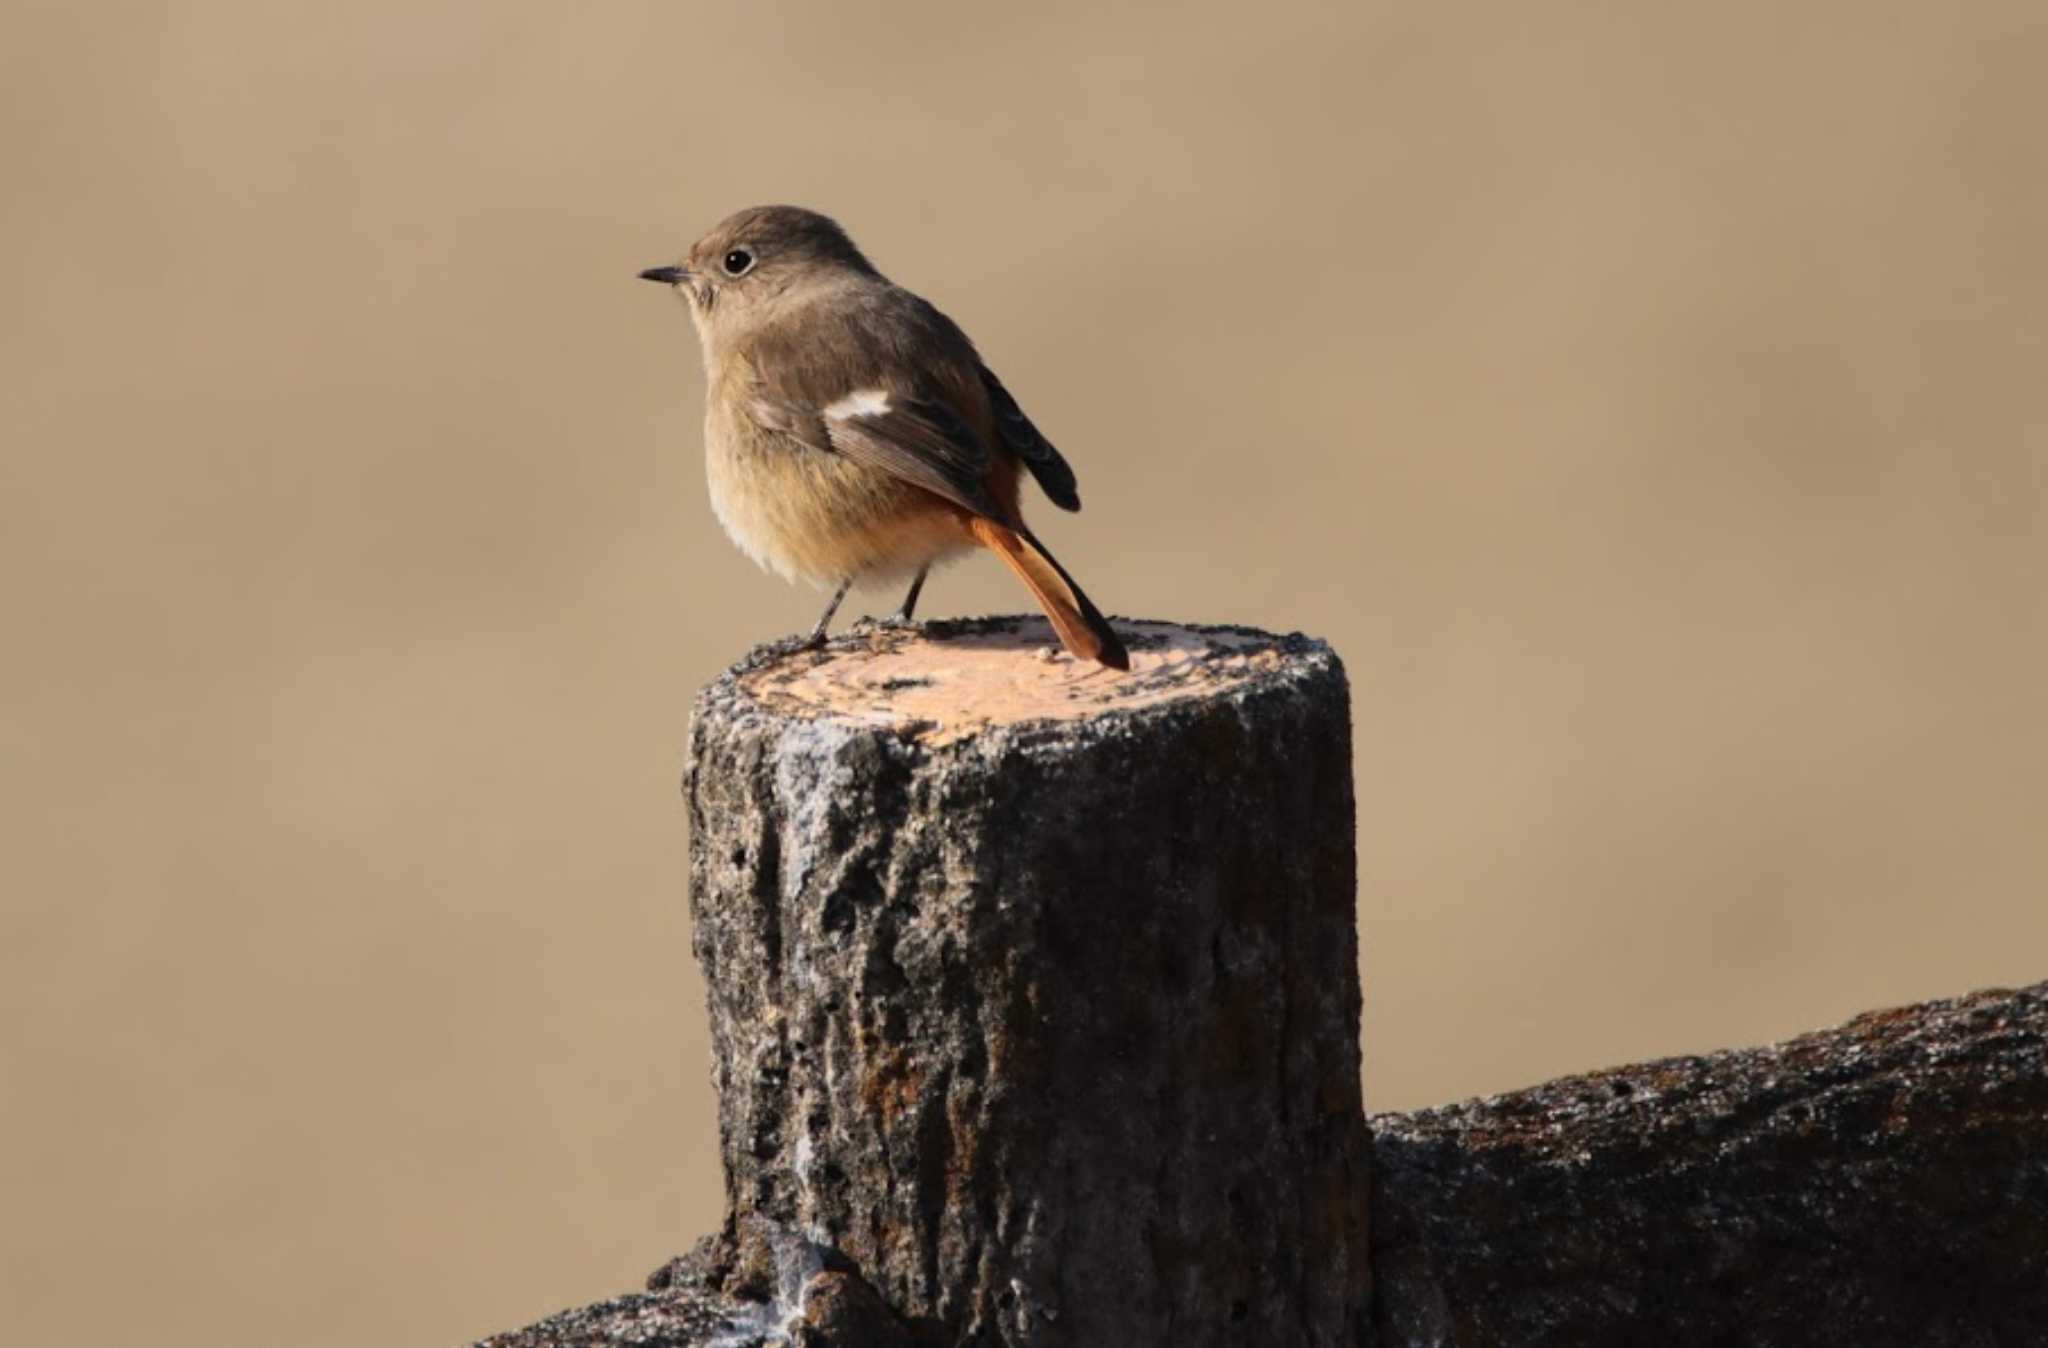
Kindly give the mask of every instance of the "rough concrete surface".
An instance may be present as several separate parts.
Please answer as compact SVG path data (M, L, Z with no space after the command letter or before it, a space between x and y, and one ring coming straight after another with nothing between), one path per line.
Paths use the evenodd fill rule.
M2048 1322L2048 983L1867 1014L1842 1027L1769 1047L1662 1061L1558 1080L1523 1092L1375 1120L1374 1249L1377 1348L1482 1345L1753 1345L1757 1348L2041 1345ZM580 1348L633 1343L676 1348L774 1341L720 1336L772 1319L779 1233L765 1227L738 1244L717 1237L655 1276L662 1293L602 1303L487 1342L488 1348ZM848 1333L841 1343L898 1348L895 1324L885 1318ZM828 1271L842 1255L813 1248L781 1265Z
M475 1348L607 1348L612 1345L634 1345L638 1348L912 1348L913 1340L877 1294L837 1252L762 1219L740 1222L736 1234L721 1233L703 1239L690 1254L670 1261L647 1278L647 1290L560 1313L523 1330L485 1339Z
M1753 1345L1757 1348L2048 1344L2048 983L1879 1012L1774 1046L1675 1059L1566 1078L1521 1092L1417 1113L1376 1116L1373 1255L1380 1348L1481 1345Z
M960 1344L1371 1344L1383 1348L1742 1345L1782 1348L2048 1344L2048 983L1880 1012L1778 1045L1624 1067L1408 1115L1361 1115L1347 696L1341 666L1320 642L1239 630L1132 624L1133 674L1116 684L1055 654L1031 619L856 632L821 651L763 647L703 692L693 721L689 783L695 948L706 972L729 1208L725 1224L631 1295L561 1314L478 1348L916 1348Z
M706 974L731 1221L761 1216L841 1249L922 1337L973 1344L1354 1343L1366 1320L1366 1141L1360 1103L1348 695L1339 662L1322 643L1243 630L1127 624L1135 669L1121 680L1038 654L1049 637L1035 621L1000 620L854 638L820 655L774 651L745 664L704 691L692 727L690 788L695 947ZM784 693L819 661L859 665L907 646L947 702L892 718L886 696L826 706ZM1021 679L1033 705L1071 695L1093 700L1087 716L995 718L960 736L951 723L1016 694Z

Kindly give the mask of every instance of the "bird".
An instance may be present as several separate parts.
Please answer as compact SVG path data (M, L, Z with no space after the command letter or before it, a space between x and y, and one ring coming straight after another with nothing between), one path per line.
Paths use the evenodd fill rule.
M836 610L854 584L909 577L909 589L891 622L909 623L933 565L978 547L992 551L1029 589L1070 654L1121 671L1131 666L1125 644L1080 586L1025 524L1020 507L1020 475L1027 471L1054 506L1080 510L1075 471L1025 414L961 328L932 304L882 275L833 218L802 207L770 204L732 213L694 243L677 263L645 269L639 278L669 286L686 299L702 348L707 387L704 433L710 501L720 524L743 553L773 573L832 593L807 643L822 646Z

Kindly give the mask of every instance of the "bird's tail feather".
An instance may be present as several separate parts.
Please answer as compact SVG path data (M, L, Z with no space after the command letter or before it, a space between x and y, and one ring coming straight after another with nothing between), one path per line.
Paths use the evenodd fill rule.
M1026 528L1013 529L985 517L975 517L970 526L978 540L1004 561L1032 592L1068 650L1077 657L1093 660L1116 670L1129 670L1129 654L1113 629L1073 579Z

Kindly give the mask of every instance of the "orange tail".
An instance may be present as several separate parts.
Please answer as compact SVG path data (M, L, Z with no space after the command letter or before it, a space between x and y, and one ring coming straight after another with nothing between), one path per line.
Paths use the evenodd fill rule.
M1022 526L1014 530L988 518L976 516L970 522L970 528L978 540L1002 559L1031 591L1068 650L1078 658L1091 659L1118 670L1129 670L1129 657L1119 637L1081 589L1036 538Z

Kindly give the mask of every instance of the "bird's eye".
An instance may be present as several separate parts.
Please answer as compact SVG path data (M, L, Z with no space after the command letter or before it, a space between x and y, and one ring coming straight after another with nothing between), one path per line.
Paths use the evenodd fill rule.
M729 276L738 277L750 269L754 265L755 257L748 249L736 248L727 253L723 259L723 269Z

